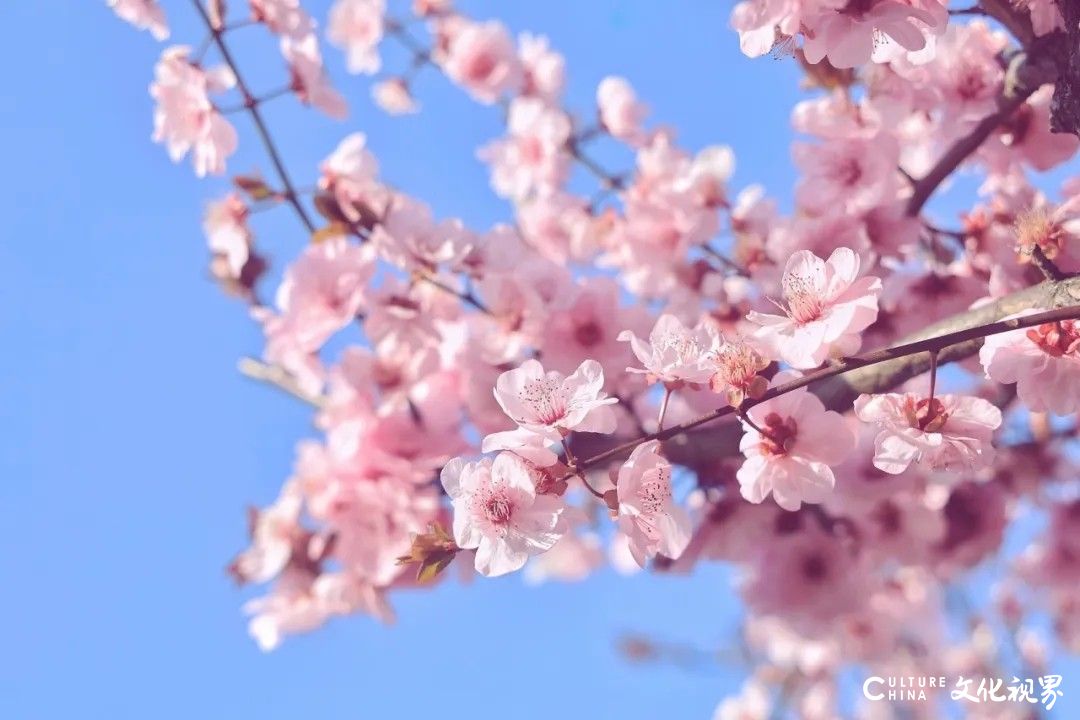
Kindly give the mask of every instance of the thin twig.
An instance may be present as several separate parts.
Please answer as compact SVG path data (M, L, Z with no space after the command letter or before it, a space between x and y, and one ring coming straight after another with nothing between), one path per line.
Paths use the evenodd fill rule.
M224 61L230 69L235 78L237 87L243 97L244 103L253 120L265 148L275 168L286 198L293 207L309 233L313 233L316 228L300 200L260 111L256 99L245 82L229 49L223 38L223 31L215 29L208 13L200 0L191 0L207 28Z
M726 267L741 276L749 277L749 271L733 260L715 249L707 243L700 246L703 251L717 260Z
M252 379L273 385L290 395L304 402L317 408L321 408L325 403L325 397L320 394L313 394L303 389L295 376L279 366L268 364L250 357L244 357L239 360L237 366L240 373Z

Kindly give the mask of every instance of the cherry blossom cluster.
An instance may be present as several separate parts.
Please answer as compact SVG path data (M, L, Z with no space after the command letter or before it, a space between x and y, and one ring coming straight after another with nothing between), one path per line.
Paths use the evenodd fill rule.
M742 694L722 701L717 718L769 717L781 701L810 718L835 717L843 666L859 663L879 675L994 674L1002 660L988 613L1002 619L1026 664L1044 667L1050 640L1029 630L1036 613L1050 613L1060 647L1080 652L1075 444L1080 385L1080 176L1048 195L1039 174L1074 161L1080 139L1050 131L1055 77L1038 53L1066 29L1056 2L992 3L958 22L939 0L743 0L730 18L746 55L792 54L804 69L807 95L792 111L795 206L786 214L761 186L733 187L735 153L724 145L684 149L672 128L656 125L628 79L611 75L597 84L594 106L575 110L563 102L567 63L547 39L460 14L448 0L336 0L324 30L351 73L368 75L372 102L390 114L421 112L412 84L418 72L435 72L487 111L504 113L505 131L476 150L509 214L506 224L474 229L384 181L364 133L354 130L328 151L307 191L293 183L259 108L281 93L340 118L348 109L324 70L317 25L296 0L249 0L227 11L222 2L196 3L209 34L203 45L166 47L154 75L154 136L176 161L191 153L197 176L222 173L239 140L228 113L251 113L271 161L271 176L236 175L232 192L208 205L204 220L214 278L244 301L266 337L261 360L247 360L246 371L312 404L318 437L298 444L294 469L275 502L250 514L250 544L229 567L238 582L270 585L269 593L247 604L251 634L267 649L336 615L363 612L387 621L393 592L426 587L448 568L493 577L522 570L527 582L581 581L608 564L620 572L691 572L699 562L731 563L749 612L741 639L754 667ZM1050 518L1044 533L1003 571L994 600L957 643L949 634L949 598L969 571L1001 553L1006 527L1036 514ZM252 25L277 37L286 64L285 90L259 95L245 83L227 37ZM274 278L254 234L256 212L290 207L309 239ZM934 215L934 192L961 168L979 175L978 201L952 220ZM110 0L117 15L163 40L169 29L156 1ZM388 42L408 56L403 68L389 67Z

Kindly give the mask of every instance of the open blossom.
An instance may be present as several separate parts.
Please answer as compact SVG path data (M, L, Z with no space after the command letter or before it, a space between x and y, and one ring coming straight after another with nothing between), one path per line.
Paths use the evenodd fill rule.
M1068 415L1080 409L1080 322L1072 319L1054 323L1047 323L1037 327L988 336L980 351L980 359L987 377L1001 383L1016 383L1018 397L1032 411ZM1041 309L1032 309L1010 317L1021 317L1043 311Z
M597 101L601 123L610 134L617 138L631 142L641 139L641 125L647 112L646 107L638 101L634 92L628 81L620 77L609 76L603 79L597 88Z
M215 108L209 98L209 92L221 92L231 87L236 82L230 70L224 67L206 71L189 60L190 47L174 46L165 50L155 68L155 79L149 89L157 104L154 115L154 142L164 142L172 161L177 162L191 150L196 174L201 177L207 174L222 174L225 170L225 159L236 150L238 142L236 130Z
M761 396L768 387L768 381L758 374L770 364L753 344L743 337L729 341L725 341L711 358L714 372L709 381L710 388L713 392L726 394L729 404L738 405L747 397L756 398Z
M561 95L565 81L565 62L563 56L550 49L547 37L523 33L519 38L519 57L524 71L523 95L539 97L552 103Z
M332 87L326 74L317 39L314 32L299 38L295 38L287 36L282 38L282 52L289 64L292 76L292 88L302 102L321 110L329 116L336 119L342 119L348 115L347 105L343 97Z
M373 74L379 71L381 63L377 47L383 36L384 28L385 0L338 0L331 9L327 27L327 36L331 42L346 52L348 70L353 73Z
M366 135L356 132L345 137L330 156L326 158L320 166L321 175L318 188L331 193L338 207L349 221L360 222L366 214L380 214L390 194L377 181L379 169L378 161L366 147Z
M858 334L874 322L878 314L878 297L882 288L881 280L875 277L859 277L860 259L850 248L836 248L825 262L807 250L797 252L788 260L782 281L785 317L757 312L750 312L747 320L760 326L754 336L770 348L784 361L796 368L807 369L816 367L825 361L834 348L846 353L855 352L861 343Z
M793 147L793 157L803 176L796 189L796 196L800 206L816 213L846 211L853 213L865 212L896 196L896 169L899 147L894 137L887 133L880 133L871 138L835 139L822 143L796 143Z
M566 524L561 515L565 505L558 495L539 494L525 461L509 453L501 453L492 461L486 459L468 463L459 458L452 459L441 471L441 482L453 505L454 510L453 531L455 542L463 549L476 549L475 569L485 576L497 576L520 569L529 557L551 549L566 531Z
M733 151L727 146L717 145L704 148L695 156L686 173L675 185L675 190L688 191L695 194L704 207L714 207L726 204L726 183L734 172L735 162Z
M545 372L540 361L529 359L518 368L503 373L498 377L494 391L495 398L506 414L520 427L553 442L558 442L571 431L614 433L616 420L614 413L608 406L618 401L600 390L604 383L603 369L595 360L586 360L568 377L556 371Z
M163 41L169 37L169 31L166 19L165 13L156 0L108 0L108 4L116 13L119 17L140 29L150 31L154 38L159 41Z
M678 558L689 543L691 532L691 521L685 510L673 502L671 479L672 466L660 453L660 442L653 440L637 446L618 472L617 493L619 508L618 528L627 538L631 555L641 567L645 567L649 558L659 554L672 559Z
M994 452L991 442L992 432L1002 424L1002 412L985 399L972 396L940 395L931 400L912 393L887 393L879 395L861 395L855 400L854 409L859 420L879 425L881 429L875 440L874 466L887 473L898 474L907 469L912 462L925 461L932 469L975 470L989 466Z
M936 0L909 2L898 0L851 0L837 10L826 9L807 21L810 31L805 33L803 49L807 62L817 64L825 57L835 68L851 68L869 61L882 62L890 59L891 52L890 41L905 51L918 51L927 46L927 33L940 34L946 27L948 16L943 5Z
M300 39L313 33L314 29L314 22L301 6L299 0L248 0L251 9L252 17L255 21L265 24L271 32L279 36Z
M681 383L706 384L715 372L714 354L719 350L722 339L715 327L707 321L702 322L692 329L685 327L676 316L665 314L658 319L649 336L648 343L644 342L631 331L625 330L617 337L621 341L629 341L633 352L645 369L627 368L629 372L646 374L651 381L674 385Z
M442 61L443 67L449 78L463 87L479 101L490 104L496 102L502 94L517 89L522 81L522 69L512 41L503 25L497 22L473 23L460 21L460 26L453 27L445 57Z
M300 518L303 505L303 499L298 486L292 482L284 487L281 494L274 504L264 509L249 509L250 547L236 557L228 570L239 583L262 583L273 579L285 569L294 553L307 554L313 539L311 533L300 526Z
M307 349L316 349L334 333L355 320L366 297L367 285L374 271L371 247L352 244L343 235L308 245L294 264L289 267L277 292L276 303L293 336Z
M835 477L831 467L842 463L855 448L857 442L855 434L841 415L827 410L819 398L803 388L779 396L751 408L746 414L761 432L744 422L745 433L740 443L740 449L746 458L736 475L743 497L753 503L761 503L770 493L781 508L791 511L798 510L803 503L820 503L835 484Z
M564 147L571 131L570 120L563 111L551 107L538 98L523 97L514 99L509 106L507 121L508 136L482 148L478 155L492 165L492 186L500 196L521 199L536 193L547 195L555 191L568 178L571 159Z
M233 277L238 279L250 256L252 234L247 224L248 208L237 193L230 193L220 200L209 204L204 215L203 226L210 250L216 255L225 258L226 266Z

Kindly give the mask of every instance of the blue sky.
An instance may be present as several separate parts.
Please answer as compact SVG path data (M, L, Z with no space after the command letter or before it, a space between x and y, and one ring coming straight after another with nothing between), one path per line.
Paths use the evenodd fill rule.
M222 568L244 542L244 507L271 501L290 468L295 440L311 433L308 411L290 399L244 380L233 369L238 356L260 350L260 336L241 306L222 297L206 276L207 255L199 224L203 203L223 190L223 180L197 182L187 164L175 166L151 140L151 103L146 91L160 46L121 23L98 1L4 2L0 19L10 31L0 53L6 72L0 138L7 188L1 195L0 290L0 471L0 569L7 580L0 607L5 623L0 686L0 718L372 717L424 717L439 710L468 708L473 719L575 717L598 707L603 718L708 717L718 699L741 681L730 667L698 671L628 665L614 650L617 636L630 630L710 648L732 638L738 611L729 575L715 566L692 578L622 578L606 572L587 584L525 589L516 577L397 596L398 625L388 628L361 617L342 620L265 655L249 640L239 606L248 595L233 588ZM677 124L685 147L731 143L738 155L737 185L760 181L786 202L793 178L786 137L799 73L790 61L745 60L727 26L728 3L712 0L501 3L461 2L475 16L501 16L513 29L545 33L568 58L571 105L589 108L596 82L607 73L625 74L652 107L655 120ZM354 111L346 123L333 123L286 100L273 101L266 113L299 185L311 183L315 166L348 132L363 128L389 182L431 202L438 216L455 215L480 228L507 217L507 208L491 192L473 149L499 133L499 114L476 106L429 72L416 85L426 111L414 118L388 119L371 106L364 81L334 73ZM257 28L236 35L241 64L258 89L277 89L283 77L273 46ZM294 217L283 209L257 218L258 241L276 259L290 257L304 238ZM165 0L176 42L195 44L202 38L187 2ZM269 169L245 118L236 118L243 143L229 170ZM307 2L315 17L325 17L326 2ZM342 67L336 51L327 48L335 72Z

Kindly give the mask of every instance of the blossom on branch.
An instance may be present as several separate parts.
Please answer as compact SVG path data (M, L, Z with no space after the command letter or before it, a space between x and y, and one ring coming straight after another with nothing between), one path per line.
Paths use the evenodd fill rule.
M912 462L923 461L932 469L958 471L979 469L989 466L993 458L992 434L1002 423L1002 412L986 400L978 397L946 394L929 399L912 393L886 393L879 395L860 395L854 402L855 413L860 420L878 425L881 429L875 441L874 466L885 472L897 475L907 469Z
M843 462L856 446L856 435L839 413L826 410L820 398L801 388L756 405L746 413L751 423L743 421L744 431L739 447L746 459L736 474L742 496L753 503L760 503L771 494L778 505L785 510L796 511L805 503L820 503L836 484L832 467Z
M1002 333L987 337L978 355L987 377L1001 383L1016 383L1018 397L1031 410L1037 412L1051 412L1061 415L1071 414L1080 409L1080 322L1072 319L1054 323L1049 323L1033 328ZM1040 309L1031 309L1010 317L1023 317L1040 311Z
M494 395L501 408L520 428L541 437L548 442L559 442L572 431L610 434L615 428L615 415L609 406L618 400L601 391L605 378L601 366L594 360L586 360L568 377L556 371L545 372L541 363L535 360L527 360L519 368L502 373L497 380Z
M438 58L448 77L463 87L480 102L491 104L497 101L503 94L519 88L523 78L522 68L512 41L503 26L499 22L473 23L458 17L441 22L439 29L446 44L445 54Z
M165 13L156 0L107 0L109 5L120 18L142 30L148 30L156 40L162 41L170 37Z
M759 326L754 337L771 349L780 359L797 369L811 369L823 363L834 350L847 354L857 351L861 343L859 334L876 320L878 313L878 297L882 288L881 280L875 277L859 277L861 259L849 248L838 248L824 261L809 251L798 251L788 260L783 277L784 317L752 311L746 319Z
M648 343L644 342L628 329L618 335L619 341L628 341L635 355L645 369L627 368L628 372L645 374L650 382L661 382L670 387L676 387L682 383L705 385L715 373L714 357L724 340L714 326L707 321L700 322L694 329L686 328L676 316L665 314L659 318L650 333Z
M377 51L378 44L382 40L384 30L385 0L338 0L330 10L327 35L331 42L345 51L347 55L347 67L350 72L355 73L373 74L378 72L381 66L381 61Z
M441 482L453 505L454 510L453 531L455 541L462 549L476 549L475 569L483 575L493 577L515 571L523 567L529 557L551 549L566 531L566 523L562 518L563 502L557 495L539 494L525 461L509 453L501 453L494 459L469 462L456 458L447 463L440 475Z
M644 568L650 558L660 554L670 559L677 559L689 543L691 531L691 521L685 510L673 501L671 480L672 466L660 453L660 443L654 440L639 444L619 469L617 480L618 514L618 528L627 538L630 551L635 561Z
M236 131L211 102L208 94L224 92L235 84L234 74L226 67L205 70L189 61L190 49L186 46L172 46L164 51L155 69L155 79L149 89L157 104L154 115L154 142L164 142L171 159L178 163L190 150L197 177L202 177L208 174L222 174L225 170L225 159L236 150L238 142Z

